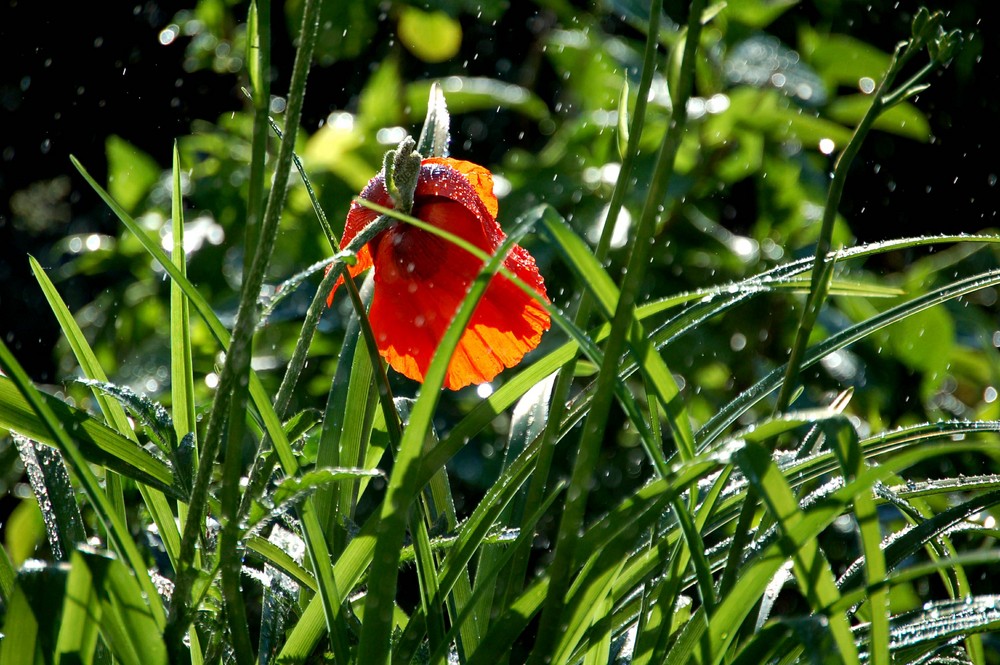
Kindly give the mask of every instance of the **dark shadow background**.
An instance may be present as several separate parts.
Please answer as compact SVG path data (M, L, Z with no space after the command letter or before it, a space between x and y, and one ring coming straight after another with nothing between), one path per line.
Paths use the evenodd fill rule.
M243 108L238 76L183 70L185 38L163 47L157 35L188 2L113 3L100 9L73 4L56 9L46 3L6 0L0 8L0 284L0 332L36 381L55 382L51 354L58 330L28 268L27 253L43 258L47 248L71 232L114 232L118 224L68 162L74 154L100 182L105 178L105 139L115 133L168 166L173 138L186 134L193 119L217 120L221 114ZM982 230L996 225L1000 137L994 126L1000 115L1000 67L997 56L997 25L980 16L980 2L935 3L951 12L947 24L964 30L970 42L951 67L932 76L932 88L918 97L917 104L929 116L934 138L928 145L876 132L867 141L846 189L842 210L860 241L916 234ZM547 22L532 3L514 2L494 27L463 15L463 54L470 74L497 76L519 83L528 82L550 105L557 93L557 81L544 64L528 73L522 62ZM894 8L899 3L843 1L804 4L786 14L769 30L794 47L797 26L804 22L827 25L890 52L896 40L908 34L910 13ZM391 38L392 24L384 18L378 35L358 60L312 70L303 121L310 133L332 109L350 107L369 73L357 63L380 61ZM273 19L274 94L286 90L293 52L281 7L277 7ZM509 148L510 126L487 122L487 137L473 145L469 158L489 165ZM97 279L60 286L71 308L89 302L104 286ZM540 148L546 138L530 128L521 143L525 149ZM411 61L403 76L418 78L438 72ZM671 16L683 16L682 3L667 3ZM515 64L507 72L498 72L496 62L503 58ZM608 29L628 32L628 27L609 23Z

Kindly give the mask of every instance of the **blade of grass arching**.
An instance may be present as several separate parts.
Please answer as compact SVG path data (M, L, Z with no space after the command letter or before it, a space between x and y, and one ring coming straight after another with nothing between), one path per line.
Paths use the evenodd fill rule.
M830 353L854 343L891 324L942 303L1000 283L1000 271L993 270L955 281L889 309L832 335L807 350L800 364L801 369L808 368ZM703 450L719 437L723 431L735 422L740 416L782 384L785 367L783 366L773 371L725 405L695 434L699 450Z
M885 546L884 551L885 564L889 571L902 564L905 559L922 549L931 539L946 532L955 525L960 523L974 513L996 505L1000 502L1000 491L992 491L971 498L957 505L952 506L929 519L920 523ZM845 572L838 581L838 585L841 589L850 590L861 584L863 567L857 565Z
M872 492L860 492L854 498L854 512L860 534L866 577L869 585L886 577L886 564L881 547L882 537L874 498ZM848 480L856 477L865 469L864 457L856 431L849 421L844 419L825 422L824 429L841 465L844 478ZM889 665L889 602L888 591L874 590L868 599L871 615L868 662L875 664Z
M934 576L953 567L970 567L983 566L991 570L1000 564L1000 550L973 550L947 558L915 563L907 567L888 573L885 578L843 594L836 605L829 609L835 611L845 611L865 601L873 592L911 583L922 578Z
M839 595L830 566L815 540L810 539L800 544L789 543L788 533L805 519L791 490L771 458L770 450L754 442L747 442L746 447L737 453L736 461L759 494L775 519L780 533L778 544L786 557L791 559L799 587L814 612L834 604ZM833 613L827 617L831 634L845 663L858 663L858 657L849 622L844 613Z
M86 566L101 605L100 619L102 636L116 659L122 662L138 665L168 664L167 649L162 636L162 623L150 611L143 599L143 593L135 579L120 561L107 555L77 550L73 557L73 566Z
M928 432L918 446L910 446L901 453L885 458L886 454L892 452L894 444L878 445L880 439L868 447L862 442L866 458L880 456L882 460L879 467L866 470L866 478L853 485L863 489L894 476L899 471L938 457L958 455L988 449L990 441L975 443L967 440L951 441L947 444L926 443L932 436ZM663 567L663 559L650 550L641 550L633 555L620 577L622 589L628 589L640 584L651 575L659 574ZM792 488L814 478L836 472L838 464L831 453L827 453L820 464L798 462L782 470ZM719 528L732 520L745 493L744 489L725 501L723 506L731 506L725 519L720 514L712 517L719 521L711 528ZM677 540L677 532L666 531L660 538L659 545L664 548ZM756 572L765 576L774 574L760 567L762 555L748 562L749 567L757 566ZM738 605L727 607L730 622L743 620L734 618L733 611L743 612L742 616L749 612ZM952 434L960 433L963 429L946 428L936 436L950 439ZM687 656L674 654L675 662L686 662ZM632 519L632 516L614 516L613 519ZM745 600L750 605L754 605L754 595ZM720 602L731 602L728 595L720 598ZM658 657L646 662L664 662ZM840 610L846 607L842 601L838 601ZM901 432L900 437L908 437L909 432ZM692 584L694 580L685 580L684 585ZM750 569L739 580L743 584L743 577L750 574ZM843 502L845 506L851 500L849 496ZM976 507L970 505L969 510L976 511ZM720 626L721 631L727 623L723 622ZM593 547L594 543L588 542L588 547ZM776 570L780 560L772 570Z
M247 552L255 554L259 558L292 578L303 587L313 591L317 591L317 584L314 576L300 564L293 559L287 552L268 540L259 536L249 536L246 541Z
M636 635L633 661L634 665L645 665L662 662L665 658L669 639L681 626L676 614L683 582L683 574L691 555L688 540L676 537L676 545L666 561L670 568L653 586L649 594L651 599L648 603L649 620L645 623L641 615ZM697 529L701 532L732 472L732 466L728 465L720 470L719 474L704 500L696 518ZM658 535L658 542L649 549L649 554L665 553L670 545L670 535L666 532ZM634 560L630 562L620 579L625 590L638 582L630 582L629 577L636 579L631 569L637 567ZM645 575L639 574L638 580Z
M68 421L61 421L31 382L4 342L0 339L0 365L42 423L59 450L67 461L90 502L96 517L100 520L107 532L110 544L131 570L146 597L152 615L160 629L165 625L165 613L157 591L147 572L145 563L124 522L114 510L89 467L87 461L67 432Z
M88 462L112 469L133 479L138 483L148 485L177 498L183 496L176 484L172 471L167 465L118 433L83 411L71 407L55 397L40 393L40 399L55 416L58 422L67 423L73 434L74 443ZM59 443L42 418L22 393L12 378L0 375L0 428L16 431L36 441L58 448Z
M78 325L44 270L33 257L28 256L32 271L42 290L84 374L87 378L102 381L108 380ZM110 424L126 436L134 435L122 408L118 402L109 398L94 387L92 391L101 410ZM106 478L105 491L115 509L124 520L124 503L120 479L116 473L111 472Z
M546 514L565 488L564 484L558 483L543 500L536 512L532 514L522 523L528 526L521 529L513 543L492 564L490 568L478 571L477 576L481 575L485 579L496 579L509 563L515 551L527 544L534 538L534 527L545 513ZM484 585L475 587L468 602L452 623L452 627L446 635L442 646L429 657L428 663L446 663L448 645L457 638L461 627L467 622L476 620L474 612L488 588ZM394 655L393 663L401 665L409 663L412 656L411 652L401 651Z
M419 490L416 474L423 445L432 425L432 420L450 359L481 297L509 251L526 231L533 218L515 229L477 276L442 339L427 371L407 427L403 434L380 514L379 530L372 562L365 608L366 620L363 625L357 655L358 661L374 664L388 661L391 613L383 610L394 603L397 581L399 553L411 504Z
M76 497L62 457L57 450L37 443L11 430L11 435L43 516L46 530L53 556L59 561L67 561L78 545L86 542L86 534Z
M503 469L508 469L532 441L543 435L547 427L549 411L552 407L550 399L552 393L555 376L550 376L534 386L517 402L512 413ZM480 631L488 627L492 616L495 597L502 603L503 599L520 591L524 576L516 569L508 568L497 578L489 578L476 574L475 587L482 587L481 601L476 609L475 623ZM525 491L521 490L497 520L501 527L524 527L522 523L526 519L525 508L527 499ZM492 570L494 563L506 554L508 544L482 547L476 566L477 571ZM539 472L537 459L534 474Z
M563 638L560 642L554 658L555 662L566 662L590 626L601 621L601 617L595 615L596 608L613 589L633 550L631 533L637 533L632 526L619 532L617 524L605 519L598 522L583 538L588 547L581 550L596 552L586 562L569 591L566 603L571 612ZM703 596L703 606L712 607L715 603L711 574L704 552L704 546L698 530L700 526L690 514L681 494L685 489L684 485L673 483L667 489L667 504L680 519L680 527L685 547L675 554L673 564L677 572L681 571L688 561L694 561L700 591ZM613 541L614 545L592 542L596 537ZM651 513L647 519L660 519L657 514ZM703 523L708 515L701 515L699 522ZM672 603L666 606L668 610L673 607ZM611 557L618 556L618 563Z
M93 662L102 616L100 597L91 571L85 564L80 553L73 552L71 568L67 577L59 631L56 641L54 653L56 662L75 662L88 665Z
M643 282L656 223L673 173L674 162L687 121L686 113L678 113L672 117L654 167L652 181L632 245L602 365L594 398L584 424L574 463L566 505L560 522L551 569L552 581L539 626L538 635L529 665L539 665L550 655L551 647L560 634L566 592L588 495L590 475L595 464L614 394L619 358L624 350L634 319L632 312ZM692 0L689 9L687 34L674 108L685 109L692 88L696 54L701 32L700 17L705 5L705 0Z
M659 519L666 507L687 486L720 465L719 461L706 459L695 462L679 464L668 479L655 481L635 492L587 530L579 539L579 551L593 553L583 565L585 574L578 575L573 591L572 602L566 602L569 608L586 608L593 597L600 596L601 574L631 552L643 532ZM545 601L549 593L550 575L544 574L507 606L491 627L470 663L489 663L494 654L505 652L521 634Z
M24 575L12 587L6 599L2 628L5 637L0 642L0 663L44 663L46 653L45 646L52 646L41 644L44 638L40 633L38 620L29 600L30 587L26 590L26 584L21 583Z
M569 341L527 366L516 371L510 379L488 398L478 403L445 437L437 448L429 452L424 461L425 468L438 468L454 455L461 446L496 417L510 407L532 386L576 356L578 349L576 342ZM644 304L637 308L637 318L643 320L690 302L727 296L733 298L734 290L740 299L767 292L773 289L797 288L805 282L789 276L809 270L811 259L801 259L739 282L685 293ZM862 258L900 249L944 243L966 242L981 243L1000 243L1000 236L936 236L904 239L849 248L840 253L842 263L850 258ZM592 336L595 341L606 340L610 326L599 326ZM675 327L675 334L682 332L687 324L682 318ZM657 339L657 347L663 344L666 337L661 334ZM719 311L712 309L704 317L715 315Z

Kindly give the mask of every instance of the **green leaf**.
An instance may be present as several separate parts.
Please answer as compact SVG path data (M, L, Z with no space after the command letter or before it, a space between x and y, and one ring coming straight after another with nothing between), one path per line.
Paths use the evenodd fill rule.
M6 608L2 632L5 636L0 642L0 662L45 665L52 663L56 648L57 636L68 570L64 564L54 565L43 564L24 568L18 574L9 603Z
M923 142L929 141L931 136L929 121L923 112L909 102L902 102L880 113L872 126L877 129ZM858 125L872 103L872 97L862 95L840 96L825 108L829 117L839 123L850 126Z
M150 156L116 135L110 135L106 141L106 152L108 164L108 189L114 198L119 201L124 209L134 212L158 179L161 171L160 167Z
M101 609L100 614L101 634L115 658L126 665L153 665L168 662L166 648L162 635L163 623L153 615L136 580L118 559L93 552L79 551L73 553L71 562L73 569L84 567L87 571L79 573L81 577L90 577L91 587L99 600ZM83 585L82 581L72 588L77 590ZM67 597L67 602L76 601L71 597Z
M44 518L50 546L56 559L66 561L77 545L85 541L86 535L72 485L61 456L57 450L37 443L13 431L11 434Z
M70 419L60 419L48 401L34 386L21 366L12 355L4 342L0 339L0 366L10 377L10 381L29 406L30 412L35 415L68 463L91 505L94 513L106 531L109 543L130 569L135 578L132 582L140 586L140 593L148 599L148 607L143 602L143 607L148 609L156 623L155 627L161 629L165 626L166 617L163 605L148 573L144 562L121 516L114 511L110 501L106 498L83 453L68 431L74 429Z
M372 130L399 125L403 121L402 84L397 57L390 56L382 61L368 80L360 95L357 118Z
M457 56L462 42L462 31L460 23L442 11L426 12L413 6L404 6L400 11L397 33L401 44L414 55L425 62L432 63L443 62Z
M800 29L799 36L800 52L831 87L844 86L856 88L862 78L867 77L876 83L890 66L891 56L864 42L851 36L836 34L824 34L804 24Z
M727 17L754 28L763 28L769 25L790 8L798 4L799 0L728 0L722 14Z

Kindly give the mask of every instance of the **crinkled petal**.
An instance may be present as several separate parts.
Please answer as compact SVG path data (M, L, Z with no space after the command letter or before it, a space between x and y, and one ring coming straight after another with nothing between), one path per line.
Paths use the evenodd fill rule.
M421 164L441 164L455 169L466 178L477 194L490 214L496 219L498 212L498 202L494 190L493 174L486 168L472 162L448 158L427 158Z
M370 316L381 353L393 368L412 379L422 381L435 351L474 278L482 267L482 262L460 248L427 232L401 225L386 232L375 252L375 290ZM503 276L493 278L462 337L449 365L445 383L450 390L492 380L503 368L515 366L526 353L537 346L543 333L550 325L548 312ZM422 219L459 236L486 251L489 242L479 220L459 203L439 200L417 206L414 212ZM529 254L522 251L523 255L518 261L507 260L508 267L544 295L544 287Z
M379 213L356 202L352 202L346 221L343 235L341 239L340 248L345 249L361 230L378 217ZM379 174L370 180L360 196L365 199L383 206L392 207L392 202L385 188L383 175ZM368 243L358 251L356 264L347 268L349 273L353 278L373 266L373 262ZM335 283L327 299L327 305L331 307L336 290L343 284L344 280L342 275Z

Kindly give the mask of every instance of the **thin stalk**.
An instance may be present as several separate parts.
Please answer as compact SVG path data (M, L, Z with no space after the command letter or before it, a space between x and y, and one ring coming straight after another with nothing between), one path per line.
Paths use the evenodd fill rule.
M609 204L608 211L595 254L597 261L603 264L608 255L615 225L630 186L629 182L639 150L639 144L644 125L649 92L655 71L662 0L652 0L643 62L635 109L632 119L626 150ZM562 424L570 389L573 382L576 357L561 367L555 385L542 445L525 499L525 518L530 512L530 508L540 503L544 497L555 452L555 442ZM530 552L531 540L526 540L524 545L515 552L510 563L510 572L501 601L504 607L519 593L525 578ZM585 330L595 304L587 290L583 288L573 318L576 325ZM618 113L625 113L626 109L620 108Z
M795 389L802 359L818 315L824 304L827 292L823 285L824 280L829 279L834 258L829 256L832 246L832 236L836 217L850 168L874 122L885 109L901 100L925 76L933 69L934 62L923 68L895 92L887 92L900 71L916 51L914 40L899 45L894 53L889 67L875 91L873 101L836 162L826 201L812 269L809 295L803 308L788 362L785 378L775 406L775 413L786 410L789 406Z
M694 0L690 5L686 40L674 106L677 111L673 114L656 162L652 182L637 229L598 379L597 389L584 425L557 539L550 583L531 660L532 665L543 662L560 634L565 595L576 555L575 548L582 525L592 471L595 466L614 394L619 359L625 349L632 322L632 312L643 282L659 211L673 173L674 163L687 121L686 107L693 85L696 53L701 31L701 17L706 0Z
M271 64L270 43L270 0L254 0L251 10L252 20L249 27L257 27L249 35L250 81L253 91L251 102L253 109L253 120L247 215L244 232L244 273L249 272L259 236L261 216L264 206L266 154L267 150L267 125L270 95L270 68Z
M178 651L182 650L181 635L190 623L194 608L190 606L190 593L197 571L192 565L195 547L205 516L214 460L221 446L224 420L229 413L241 414L230 419L228 464L238 465L241 439L232 435L241 433L247 393L250 349L257 318L257 299L273 249L281 212L284 206L293 147L301 114L305 85L318 28L318 0L305 0L300 44L294 63L288 99L286 133L279 150L272 189L263 218L259 240L249 272L245 276L231 344L223 369L210 416L196 480L182 539L180 563L167 632L167 644ZM236 492L224 490L223 514L230 519L223 531L220 547L233 546L233 556L225 557L222 569L224 592L228 605L243 606L239 587L240 557L236 556L234 535L238 536L238 481ZM236 653L238 658L253 658L251 650Z

